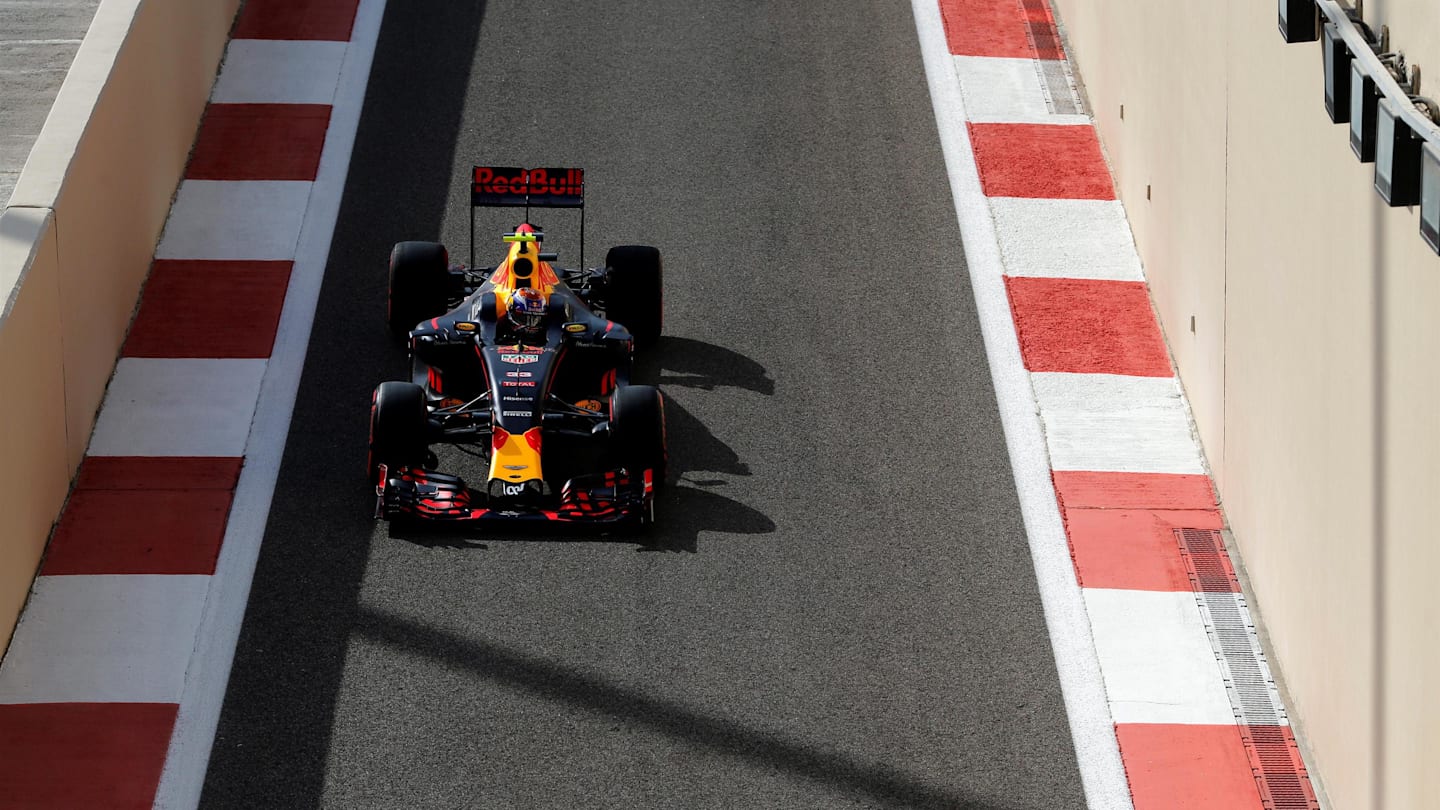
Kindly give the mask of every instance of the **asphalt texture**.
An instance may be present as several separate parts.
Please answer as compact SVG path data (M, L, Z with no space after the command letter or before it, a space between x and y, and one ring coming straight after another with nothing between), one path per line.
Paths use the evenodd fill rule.
M1083 807L1082 793L979 331L909 4L892 0L691 3L407 0L388 6L282 471L203 796L205 808L582 808ZM654 243L666 256L666 338L645 365L666 392L673 479L660 504L660 525L644 537L450 536L408 532L369 520L373 499L363 480L369 394L378 381L404 378L408 366L382 326L386 259L392 241L443 237L457 258L466 254L469 167L476 163L587 168L587 265L598 264L608 244ZM574 212L536 214L565 265L578 263ZM514 212L480 216L481 259L496 260Z
M0 0L0 206L8 205L19 175L40 132L94 14L99 0Z

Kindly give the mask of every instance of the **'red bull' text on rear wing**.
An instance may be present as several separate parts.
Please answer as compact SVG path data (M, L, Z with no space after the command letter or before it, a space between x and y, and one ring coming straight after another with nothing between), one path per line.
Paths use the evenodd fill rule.
M470 265L475 263L475 226L474 209L484 207L522 207L526 208L525 221L529 222L529 209L533 207L546 208L580 208L580 266L583 266L584 234L584 170L580 168L536 168L475 166L472 173L470 247Z

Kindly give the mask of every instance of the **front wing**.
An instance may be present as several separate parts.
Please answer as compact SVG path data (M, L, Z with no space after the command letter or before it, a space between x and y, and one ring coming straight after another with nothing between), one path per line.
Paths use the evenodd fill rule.
M654 493L653 471L646 469L640 476L633 476L623 469L572 478L563 485L558 509L527 509L508 504L492 504L484 493L471 489L457 476L411 467L391 469L381 466L375 513L377 520L414 519L444 523L476 523L482 525L516 523L561 523L606 526L649 523L653 515Z

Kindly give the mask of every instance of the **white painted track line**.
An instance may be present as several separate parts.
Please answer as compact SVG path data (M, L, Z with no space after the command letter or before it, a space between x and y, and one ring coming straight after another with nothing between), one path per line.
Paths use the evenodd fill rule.
M1173 723L1228 725L1236 722L1215 653L1211 645L1193 591L1175 592L1097 589L1084 589L1112 713L1117 723Z
M1016 485L1087 803L1092 810L1121 810L1133 807L1117 744L1085 606L1074 572L1051 480L1045 444L1028 375L1022 363L1003 280L1001 259L993 220L981 188L965 124L966 110L936 0L912 0L912 7L981 326Z
M212 92L211 103L250 103L329 104L333 102L348 43L323 41L288 41L239 39L229 43L222 69Z
M244 468L236 488L231 513L200 628L154 806L166 810L189 810L198 806L255 569L284 450L331 241L338 214L386 0L361 0L342 67L324 150L299 234L294 267L272 354L261 387Z
M0 703L79 702L127 702L172 703L179 700L210 578L202 575L126 575L38 576L0 675Z
M976 123L1022 123L1086 125L1091 123L1090 116L1082 114L1055 114L1050 111L1038 68L1040 64L1036 59L962 56L952 56L955 72L959 77L965 105L966 120Z
M313 184L307 181L227 181L185 180L181 184L155 255L155 259L226 260L289 260L294 258L301 225Z
M1044 426L1052 467L1056 470L1201 474L1208 474L1177 381L1172 377L1139 377L1102 374L1034 373L1031 380Z
M126 357L118 361L87 451L91 456L216 456L237 457L243 455L266 364L265 359L162 359Z
M1144 277L1123 206L1118 200L1078 200L993 197L989 199L1007 275L1130 281L1143 281Z

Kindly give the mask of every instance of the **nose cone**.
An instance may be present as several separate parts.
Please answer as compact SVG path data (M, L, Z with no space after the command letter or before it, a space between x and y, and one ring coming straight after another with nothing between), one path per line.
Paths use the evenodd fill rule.
M510 434L497 426L495 430L487 493L491 499L511 502L517 505L536 504L545 493L540 455L540 427L533 428L520 435Z

